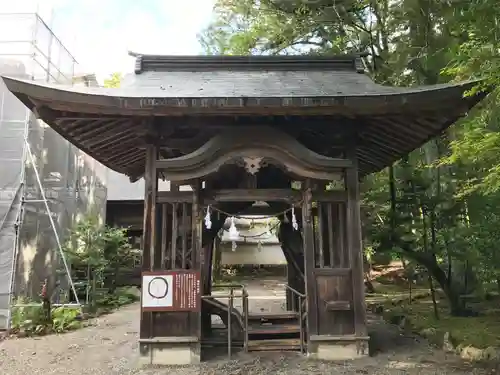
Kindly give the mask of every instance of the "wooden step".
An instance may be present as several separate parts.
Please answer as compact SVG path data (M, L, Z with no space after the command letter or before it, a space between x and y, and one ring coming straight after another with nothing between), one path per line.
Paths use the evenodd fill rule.
M252 340L248 342L248 351L273 351L296 350L300 350L301 346L300 345L300 339L270 339L266 340Z
M248 327L248 335L272 335L289 334L300 333L300 324L270 324L268 325L252 325Z
M264 321L276 321L291 320L298 319L299 315L298 312L290 311L275 313L266 312L258 313L250 313L247 320L251 323L259 321L259 322Z

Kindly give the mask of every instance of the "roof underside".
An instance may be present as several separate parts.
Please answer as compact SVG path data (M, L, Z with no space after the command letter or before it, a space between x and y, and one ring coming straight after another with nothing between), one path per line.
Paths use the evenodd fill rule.
M462 116L484 97L485 93L464 97L463 93L477 84L473 82L451 85L441 85L413 88L400 88L377 85L368 77L360 72L358 60L353 56L329 57L313 57L167 56L144 56L138 55L135 74L125 77L119 89L91 88L79 88L37 83L4 77L5 84L21 101L65 138L110 168L136 179L144 169L144 136L151 121L169 130L164 132L166 140L201 145L219 126L258 125L275 125L291 132L309 147L332 140L344 130L356 130L359 141L358 155L361 175L365 175L384 168L440 133ZM182 154L186 147L169 146L165 158ZM320 151L324 154L334 153L325 144Z

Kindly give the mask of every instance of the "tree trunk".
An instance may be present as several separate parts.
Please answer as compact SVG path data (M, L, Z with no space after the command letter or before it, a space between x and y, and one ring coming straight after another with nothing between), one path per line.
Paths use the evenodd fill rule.
M410 249L406 248L403 251L407 257L412 259L426 268L428 272L440 286L448 301L450 306L450 314L454 316L462 316L464 311L460 298L460 294L454 286L449 283L447 274L439 265L435 256L428 254L418 253Z
M368 276L367 276L365 280L365 287L366 293L372 294L376 293L376 290L372 282Z
M429 287L433 304L434 314L436 319L439 320L439 314L437 304L435 291L432 277L429 273L428 275L428 279Z

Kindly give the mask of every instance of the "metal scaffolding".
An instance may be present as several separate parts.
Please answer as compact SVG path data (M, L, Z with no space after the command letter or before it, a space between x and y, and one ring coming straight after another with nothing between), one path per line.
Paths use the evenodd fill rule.
M71 285L61 247L73 222L89 211L96 212L104 219L106 200L106 187L107 169L92 158L80 151L35 117L22 103L9 93L0 79L0 329L8 329L11 300L15 296L37 297L45 280L62 291L68 291ZM73 83L76 61L55 35L37 14L0 14L0 74L38 81L69 84Z

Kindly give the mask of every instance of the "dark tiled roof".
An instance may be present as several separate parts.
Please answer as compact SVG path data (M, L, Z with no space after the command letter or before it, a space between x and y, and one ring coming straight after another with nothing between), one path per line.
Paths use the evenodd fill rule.
M394 88L377 85L367 76L356 72L319 70L307 71L301 70L287 71L283 70L247 71L235 70L229 71L218 70L214 71L197 71L193 72L177 71L169 72L149 71L136 75L127 76L122 84L123 94L130 89L142 92L155 92L153 96L160 97L178 97L185 98L202 97L206 98L215 97L304 97L376 95L392 94L403 91Z
M112 169L130 175L143 168L144 152L137 143L138 129L143 126L141 120L152 116L180 116L184 119L203 116L253 116L268 117L313 116L353 119L365 125L360 136L364 142L359 151L362 174L370 173L388 165L442 131L462 116L482 98L484 94L464 98L463 93L474 86L475 82L409 88L389 87L376 84L361 71L358 56L323 57L299 56L159 56L137 55L136 73L125 77L119 90L94 87L67 87L8 78L3 78L9 90L31 109L37 109L39 116L67 139Z

